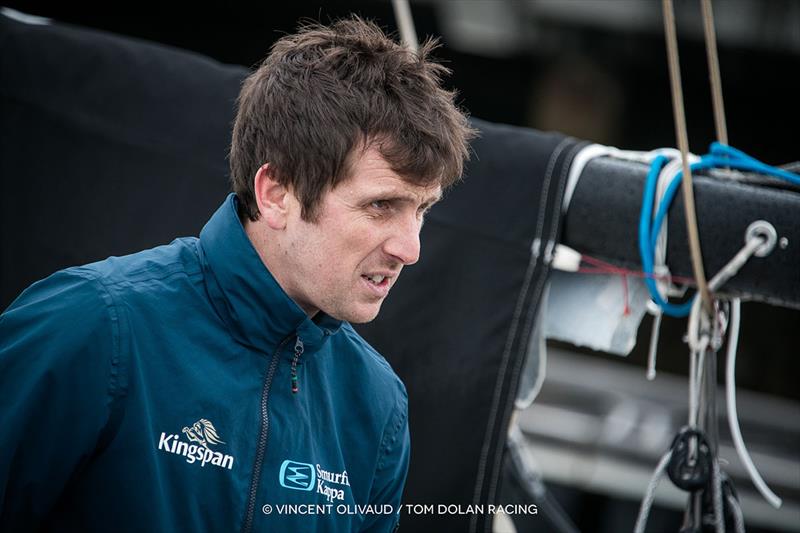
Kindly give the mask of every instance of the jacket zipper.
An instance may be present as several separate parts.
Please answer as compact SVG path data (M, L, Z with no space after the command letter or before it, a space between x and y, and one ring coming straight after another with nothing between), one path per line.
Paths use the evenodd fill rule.
M283 340L274 353L262 388L261 403L261 425L257 453L253 469L246 516L241 533L248 533L252 528L257 492L267 441L269 424L268 407L268 399L272 381L276 370L279 357L281 351L292 337L292 335Z
M298 382L297 371L297 367L298 361L304 350L304 346L299 336L298 336L295 344L294 351L294 355L291 364L291 389L293 394L295 394L299 391Z

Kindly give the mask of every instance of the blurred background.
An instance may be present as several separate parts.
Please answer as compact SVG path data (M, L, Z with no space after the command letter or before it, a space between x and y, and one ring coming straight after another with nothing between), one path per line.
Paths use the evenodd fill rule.
M660 1L650 0L412 0L411 7L418 36L442 38L437 55L453 72L446 84L458 90L460 104L476 118L558 132L625 149L650 149L675 144ZM659 353L659 376L655 382L645 381L644 370L650 326L646 316L634 352L626 358L578 348L565 343L548 342L549 376L536 402L518 418L525 439L555 496L582 531L615 532L629 530L653 467L686 417L688 352L682 340L686 322L664 318ZM725 420L721 419L722 454L739 490L749 531L800 531L800 375L798 311L751 303L744 304L737 373L742 431L755 462L768 484L784 499L784 508L775 512L757 495L731 448ZM800 160L795 130L800 122L800 0L716 0L714 11L730 144L772 165ZM296 1L272 5L232 3L214 5L128 2L97 4L5 1L6 6L31 14L195 51L225 63L254 67L279 36L292 32L303 19L326 22L353 12L374 20L391 32L397 27L389 1ZM699 0L675 0L690 148L701 154L715 138ZM665 486L658 494L649 531L676 531L683 505L682 494ZM546 531L536 517L517 525L519 531Z

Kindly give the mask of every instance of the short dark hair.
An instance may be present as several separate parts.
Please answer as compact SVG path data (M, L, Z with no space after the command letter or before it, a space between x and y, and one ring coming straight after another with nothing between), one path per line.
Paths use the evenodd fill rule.
M428 58L438 43L429 39L415 52L391 40L372 22L353 16L325 26L315 23L303 25L297 33L282 37L272 46L270 54L244 82L238 100L230 153L231 182L239 200L242 216L257 221L259 213L254 194L254 177L262 164L269 163L273 178L280 183L291 187L302 206L302 219L312 221L318 216L316 210L325 191L334 187L349 175L352 156L359 147L376 146L391 168L406 180L424 186L440 184L444 190L460 179L465 161L469 156L468 141L476 135L466 116L454 103L455 93L441 87L441 78L451 71Z

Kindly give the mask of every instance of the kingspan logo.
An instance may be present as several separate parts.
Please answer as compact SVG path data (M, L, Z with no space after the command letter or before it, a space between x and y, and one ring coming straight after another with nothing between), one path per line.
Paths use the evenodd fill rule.
M158 449L173 454L180 455L186 458L186 462L190 464L199 461L203 468L207 463L231 470L235 457L209 449L211 445L226 444L221 440L215 427L209 420L202 418L189 427L184 427L182 431L193 444L180 440L179 434L167 434L162 432L159 440Z

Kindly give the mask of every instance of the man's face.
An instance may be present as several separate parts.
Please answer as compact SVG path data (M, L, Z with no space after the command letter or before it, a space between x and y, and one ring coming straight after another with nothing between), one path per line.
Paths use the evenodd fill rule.
M424 187L408 183L392 170L376 149L370 147L354 165L351 176L323 195L318 211L319 215L314 223L300 219L300 205L293 196L290 200L293 205L287 220L285 253L289 254L294 268L284 274L284 289L310 316L320 309L333 317L355 323L368 322L377 316L383 301L404 267L418 261L420 250L419 235L426 210L441 197L441 186Z

